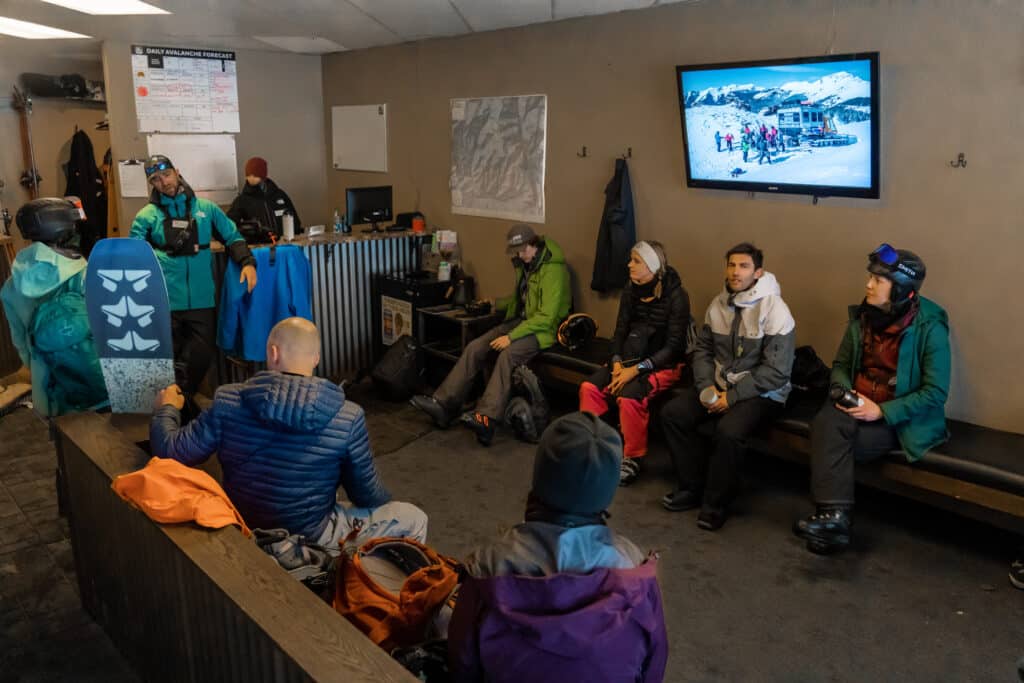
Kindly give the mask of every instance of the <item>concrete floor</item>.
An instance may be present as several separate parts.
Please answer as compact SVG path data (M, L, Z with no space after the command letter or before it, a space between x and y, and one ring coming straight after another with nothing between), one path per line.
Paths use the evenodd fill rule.
M1024 652L1024 593L1011 587L1005 577L1016 539L989 527L878 493L860 492L856 548L842 556L827 558L810 555L788 529L794 517L807 513L806 470L762 455L749 457L747 486L735 515L718 534L700 531L695 525L696 512L666 513L657 502L670 486L666 453L656 443L640 482L618 493L609 523L642 546L662 552L659 570L671 647L666 681L1015 681L1015 662ZM66 524L57 517L53 483L54 455L43 424L23 408L0 420L0 680L135 680L108 639L79 607ZM367 408L369 429L384 481L396 497L417 503L431 515L430 542L441 551L459 557L503 528L520 520L531 473L533 448L501 434L490 449L481 448L467 430L432 431L425 418L406 405L374 403L357 386L352 392Z

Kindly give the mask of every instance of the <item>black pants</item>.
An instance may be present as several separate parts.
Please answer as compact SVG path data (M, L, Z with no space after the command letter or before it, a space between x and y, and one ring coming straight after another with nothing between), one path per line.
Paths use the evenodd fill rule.
M702 493L705 505L721 508L725 507L735 495L740 479L742 460L746 447L746 439L759 423L776 415L783 408L781 403L761 397L745 400L729 407L728 411L719 415L710 414L700 402L696 388L690 388L667 403L661 411L662 423L680 488ZM700 425L709 421L715 424L710 441L697 431Z
M867 462L879 458L900 447L895 430L882 419L874 422L859 421L836 408L828 401L816 415L811 427L812 470L811 481L812 496L817 504L853 506L855 482L854 462Z
M212 308L173 311L171 316L174 356L175 378L185 396L190 398L196 393L206 374L213 359L216 330L216 310Z

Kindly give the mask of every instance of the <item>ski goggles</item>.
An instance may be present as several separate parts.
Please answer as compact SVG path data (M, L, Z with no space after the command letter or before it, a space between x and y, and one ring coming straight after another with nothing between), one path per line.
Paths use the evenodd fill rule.
M917 278L918 274L916 270L901 261L898 251L893 247L887 243L883 243L868 256L871 263L879 263L883 264L888 273L877 271L871 271L884 275L897 271L911 278Z
M168 159L155 160L151 165L145 165L145 173L148 178L157 172L175 168L173 165Z
M869 256L870 260L876 260L888 266L893 267L899 262L899 255L897 250L887 243L883 243L873 251Z

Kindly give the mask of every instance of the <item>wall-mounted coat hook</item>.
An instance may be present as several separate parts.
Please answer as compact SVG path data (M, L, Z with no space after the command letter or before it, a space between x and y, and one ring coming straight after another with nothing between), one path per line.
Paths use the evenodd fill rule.
M954 161L950 161L949 165L954 168L967 168L967 163L965 158L965 154L961 152L958 154L958 158Z
M627 152L619 157L619 158L624 159L628 159L632 158L632 148L628 146L627 151Z
M582 146L581 151L576 154L578 157L582 158L586 158L588 155L586 146Z

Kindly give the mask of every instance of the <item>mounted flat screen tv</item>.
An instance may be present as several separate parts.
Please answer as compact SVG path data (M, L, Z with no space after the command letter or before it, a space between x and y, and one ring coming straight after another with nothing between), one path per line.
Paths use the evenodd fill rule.
M751 62L680 66L676 69L688 186L700 188L870 198L879 197L879 101L878 52Z

